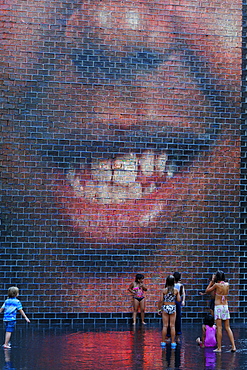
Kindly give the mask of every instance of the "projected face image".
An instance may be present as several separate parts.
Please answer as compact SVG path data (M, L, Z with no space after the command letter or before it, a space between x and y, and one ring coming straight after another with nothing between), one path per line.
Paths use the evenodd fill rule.
M21 137L24 143L16 147L16 156L9 160L9 169L13 169L12 162L17 162L26 169L9 176L19 177L31 192L32 184L28 177L32 175L36 190L42 188L48 197L53 197L52 203L61 220L66 220L82 239L91 242L101 242L133 244L143 238L148 243L152 243L155 234L165 235L167 225L178 212L189 212L190 217L209 211L214 207L215 197L224 203L227 196L235 197L233 182L237 180L239 151L237 141L241 54L240 49L240 1L227 1L223 9L216 0L206 1L202 7L189 1L176 2L124 1L109 1L105 0L63 5L55 12L55 5L41 0L38 11L34 2L27 8L16 3L19 14L14 12L12 0L6 6L3 20L9 20L9 29L4 38L5 55L12 51L9 61L9 74L15 72L15 81L9 88L10 93L16 96L16 101L11 100L11 118L16 128L6 133L7 142L15 143ZM37 157L22 158L26 154L30 154L41 142L42 154L38 160L39 166L34 166L32 162ZM20 129L16 127L15 119L21 122ZM23 121L27 122L27 127L23 129ZM8 143L4 150L11 150ZM216 12L208 12L215 7Z

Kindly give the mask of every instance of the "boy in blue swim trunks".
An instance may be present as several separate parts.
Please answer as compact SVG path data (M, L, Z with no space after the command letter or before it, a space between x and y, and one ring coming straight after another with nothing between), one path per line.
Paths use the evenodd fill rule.
M0 309L0 313L4 311L4 316L3 320L5 324L5 331L6 329L5 337L5 341L3 345L3 348L7 349L11 349L10 340L12 332L14 332L16 323L16 318L17 310L23 316L28 323L30 322L30 321L24 312L22 308L22 304L21 303L17 298L19 294L19 289L16 287L10 287L8 290L8 297Z

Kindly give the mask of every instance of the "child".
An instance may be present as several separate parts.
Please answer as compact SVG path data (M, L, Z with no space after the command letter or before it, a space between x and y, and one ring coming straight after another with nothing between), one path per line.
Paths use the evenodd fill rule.
M177 338L178 341L178 336L182 334L182 328L181 330L182 322L182 306L185 306L185 290L184 286L181 282L181 274L178 272L174 272L173 277L174 275L175 283L175 288L178 289L181 299L180 303L176 301L176 313L175 330Z
M162 320L163 324L162 335L162 339L161 346L164 347L166 346L165 338L166 340L167 330L168 326L170 325L171 339L171 348L176 348L175 337L175 328L176 310L176 306L175 302L181 300L179 291L174 286L175 280L173 275L169 275L166 280L165 289L162 290L158 306L158 312L160 315L162 311Z
M214 316L214 312L215 298L215 292L213 291L211 292L210 293L210 298L209 307L209 311L212 316ZM200 296L207 295L206 291L204 292L199 292ZM209 279L209 283L210 281L215 279L215 275L213 273L212 279Z
M136 323L136 319L138 311L139 307L140 308L142 324L146 324L144 320L145 312L145 297L144 292L148 291L146 287L143 283L144 277L145 276L141 274L137 274L134 282L129 285L128 291L132 293L133 295L133 325L137 324Z
M13 286L8 289L8 299L6 299L4 303L0 309L0 313L4 311L4 316L3 320L5 324L6 333L5 336L5 343L3 344L3 348L8 349L12 348L11 347L10 342L11 335L15 328L16 322L16 318L17 310L23 316L28 323L30 322L30 321L24 312L22 308L22 304L21 303L17 298L19 294L19 290L18 288Z
M233 334L229 323L230 315L229 311L228 306L227 296L229 292L229 284L225 282L225 275L223 271L217 271L213 280L209 284L205 292L208 293L215 291L215 298L214 319L216 320L217 332L217 348L213 351L217 352L221 352L222 338L222 321L224 321L226 331L230 340L232 347L231 351L234 352L236 351L235 343Z
M216 341L216 327L214 324L214 318L211 314L207 314L204 319L204 322L202 326L202 340L199 336L196 340L196 341L200 347L204 348L207 347L216 347L217 342Z

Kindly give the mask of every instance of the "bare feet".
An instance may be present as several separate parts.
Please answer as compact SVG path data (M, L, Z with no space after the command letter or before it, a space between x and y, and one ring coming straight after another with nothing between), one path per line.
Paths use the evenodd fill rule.
M220 354L221 350L222 349L217 349L219 348L216 349L212 352L219 352Z

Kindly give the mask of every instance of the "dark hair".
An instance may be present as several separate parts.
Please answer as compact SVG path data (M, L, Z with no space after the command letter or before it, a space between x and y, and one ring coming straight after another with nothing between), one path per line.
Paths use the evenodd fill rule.
M174 287L175 279L173 275L169 275L166 279L165 289L166 288L167 288L169 293L175 294L174 293Z
M178 272L174 272L173 274L176 284L181 278L181 274Z
M219 270L218 270L215 275L215 281L216 283L220 281L225 281L225 275L223 271Z
M138 282L138 280L144 279L144 275L142 274L136 274L135 282Z
M207 314L204 318L204 322L203 320L204 325L207 325L211 327L214 325L214 318L211 314Z

